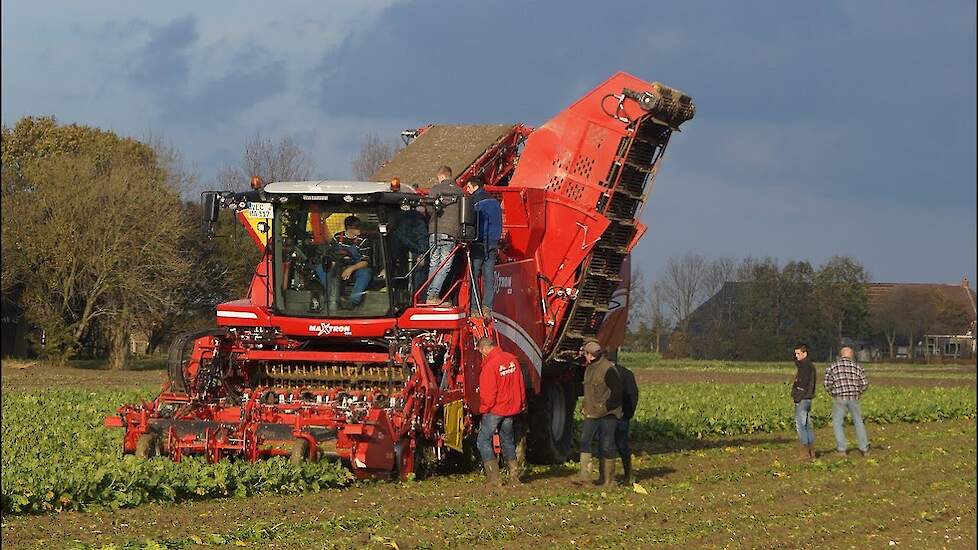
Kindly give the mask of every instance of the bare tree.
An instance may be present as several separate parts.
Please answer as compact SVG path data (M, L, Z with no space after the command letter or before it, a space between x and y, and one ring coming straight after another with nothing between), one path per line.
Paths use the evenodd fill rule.
M635 332L641 330L643 324L648 326L650 321L649 286L645 279L644 273L636 263L632 263L630 281L630 286L628 298L628 331Z
M217 178L218 185L227 190L241 190L247 188L252 176L260 176L264 182L285 181L300 181L309 179L313 171L313 165L311 159L295 142L291 137L285 137L276 142L260 134L257 134L246 143L240 166L224 166L219 172Z
M704 288L703 292L706 297L712 296L718 292L726 282L733 280L736 274L738 265L738 260L731 257L722 257L710 261L704 280Z
M688 253L680 258L669 258L666 264L664 275L660 280L663 302L679 324L680 331L686 332L689 327L689 317L693 310L704 298L708 290L708 280L711 267L709 262L701 255Z
M660 281L656 281L651 284L651 289L648 299L653 340L653 351L660 352L660 346L662 337L670 331L672 323L670 317L666 311L664 286Z
M374 174L398 152L398 147L394 142L382 140L372 132L367 132L363 142L352 163L353 175L358 181L369 181Z
M313 165L307 154L289 137L285 137L276 142L258 133L247 142L239 166L225 166L217 173L216 186L225 190L240 191L248 188L252 176L260 176L264 182L309 180L313 171ZM217 253L225 267L231 292L237 294L246 292L257 264L260 259L260 252L235 221L224 218L218 225L218 234L222 236L216 244Z

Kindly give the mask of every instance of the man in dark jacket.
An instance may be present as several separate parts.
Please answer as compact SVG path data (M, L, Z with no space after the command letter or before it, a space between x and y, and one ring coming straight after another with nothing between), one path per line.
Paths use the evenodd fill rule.
M795 404L795 415L796 429L800 440L799 457L803 459L815 459L814 442L814 434L811 419L811 407L815 392L816 378L815 368L809 357L809 347L805 344L798 344L794 349L796 372L791 391L792 398Z
M473 273L481 281L482 289L481 295L483 308L482 315L487 316L492 310L495 291L495 282L494 273L502 231L502 212L500 202L489 194L484 187L484 181L479 177L473 177L466 183L466 190L472 197L477 220L477 241L473 243L471 252Z
M596 341L587 341L581 350L584 359L587 364L583 380L584 392L582 403L582 410L584 419L580 444L580 459L579 482L590 481L593 440L595 436L599 435L599 454L602 464L600 484L608 488L613 487L617 454L614 439L617 422L623 416L621 383L615 366L605 357L603 347Z
M616 368L621 383L622 393L622 416L617 422L615 432L615 444L623 466L624 483L629 486L634 483L632 464L632 454L629 443L629 436L630 420L634 417L639 397L639 392L634 375L630 370L619 364Z
M522 413L526 407L526 389L524 384L523 371L516 356L501 350L492 339L483 337L477 343L477 349L483 357L481 368L479 386L480 406L479 411L482 415L477 441L477 446L480 453L489 483L497 486L501 485L498 461L492 445L492 437L498 428L501 448L503 456L508 465L511 483L516 484L520 483L517 462L513 422L516 416Z
M429 221L429 247L431 251L429 266L429 271L432 275L432 280L427 292L427 303L441 303L440 294L446 278L451 269L451 263L448 259L459 237L460 229L459 208L454 204L462 197L462 191L452 177L452 169L447 166L441 166L436 175L438 182L429 190L429 196L433 199L437 199L438 203Z

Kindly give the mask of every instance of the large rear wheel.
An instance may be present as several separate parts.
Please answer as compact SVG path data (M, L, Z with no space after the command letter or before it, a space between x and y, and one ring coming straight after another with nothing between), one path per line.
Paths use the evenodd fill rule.
M571 453L575 426L574 415L577 399L573 384L569 380L561 383L553 382L545 384L541 394L531 399L529 409L529 433L527 439L527 456L532 463L543 464L559 464L567 461Z

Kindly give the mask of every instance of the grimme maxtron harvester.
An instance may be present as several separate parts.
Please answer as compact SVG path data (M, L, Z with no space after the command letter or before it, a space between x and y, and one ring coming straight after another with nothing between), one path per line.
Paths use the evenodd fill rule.
M281 454L295 461L340 458L359 478L423 475L442 462L466 460L478 425L480 355L473 349L476 338L489 335L522 360L531 394L525 442L530 461L564 462L571 451L574 409L582 384L576 353L585 338L596 337L611 350L622 342L627 314L628 255L646 229L637 219L672 133L695 113L690 97L677 90L619 72L542 126L431 126L404 133L408 145L373 177L380 182L305 181L253 183L253 191L204 193L205 219L213 224L221 207L232 209L263 252L246 298L217 306L217 329L180 336L170 348L167 383L152 402L121 407L105 424L125 428L123 451L145 457L202 455L213 461L236 455L252 460ZM470 199L443 205L424 190L441 164L451 164L459 182L480 174L503 206L504 230L496 271L496 295L491 317L468 314L482 304L469 262L474 223ZM328 243L350 214L358 217L369 243L370 277L360 304L343 299L353 281L340 278ZM424 232L425 217L443 208L458 208L464 236L441 266L425 266L428 253L406 245L405 235ZM440 304L425 303L431 272L449 269Z

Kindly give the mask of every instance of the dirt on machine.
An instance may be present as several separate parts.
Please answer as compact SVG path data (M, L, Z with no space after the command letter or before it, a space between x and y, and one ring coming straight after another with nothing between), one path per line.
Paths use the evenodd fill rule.
M294 461L339 459L359 478L424 476L447 464L472 463L478 426L480 357L474 343L489 336L520 359L526 373L529 408L523 421L527 459L539 463L565 462L572 451L575 405L581 392L582 367L576 356L585 339L596 338L609 350L622 343L627 320L629 255L646 230L639 217L672 133L695 114L691 98L678 90L618 72L537 129L522 125L428 126L403 132L407 145L368 182L334 181L263 182L256 179L248 193L206 192L203 196L205 222L213 226L222 210L231 210L262 252L246 298L218 305L215 328L179 336L169 348L168 379L159 395L148 403L122 406L105 424L124 429L123 453L151 456L259 459L284 455ZM428 195L436 170L447 163L460 183L479 175L502 206L504 226L495 273L496 287L492 314L483 316L481 289L470 265L477 220L470 197L451 202ZM442 265L428 265L427 219L442 209L458 209L462 236ZM363 245L352 254L331 244L351 215L360 220ZM437 304L425 299L435 272L448 272ZM344 277L344 266L364 260L370 270L357 277Z

